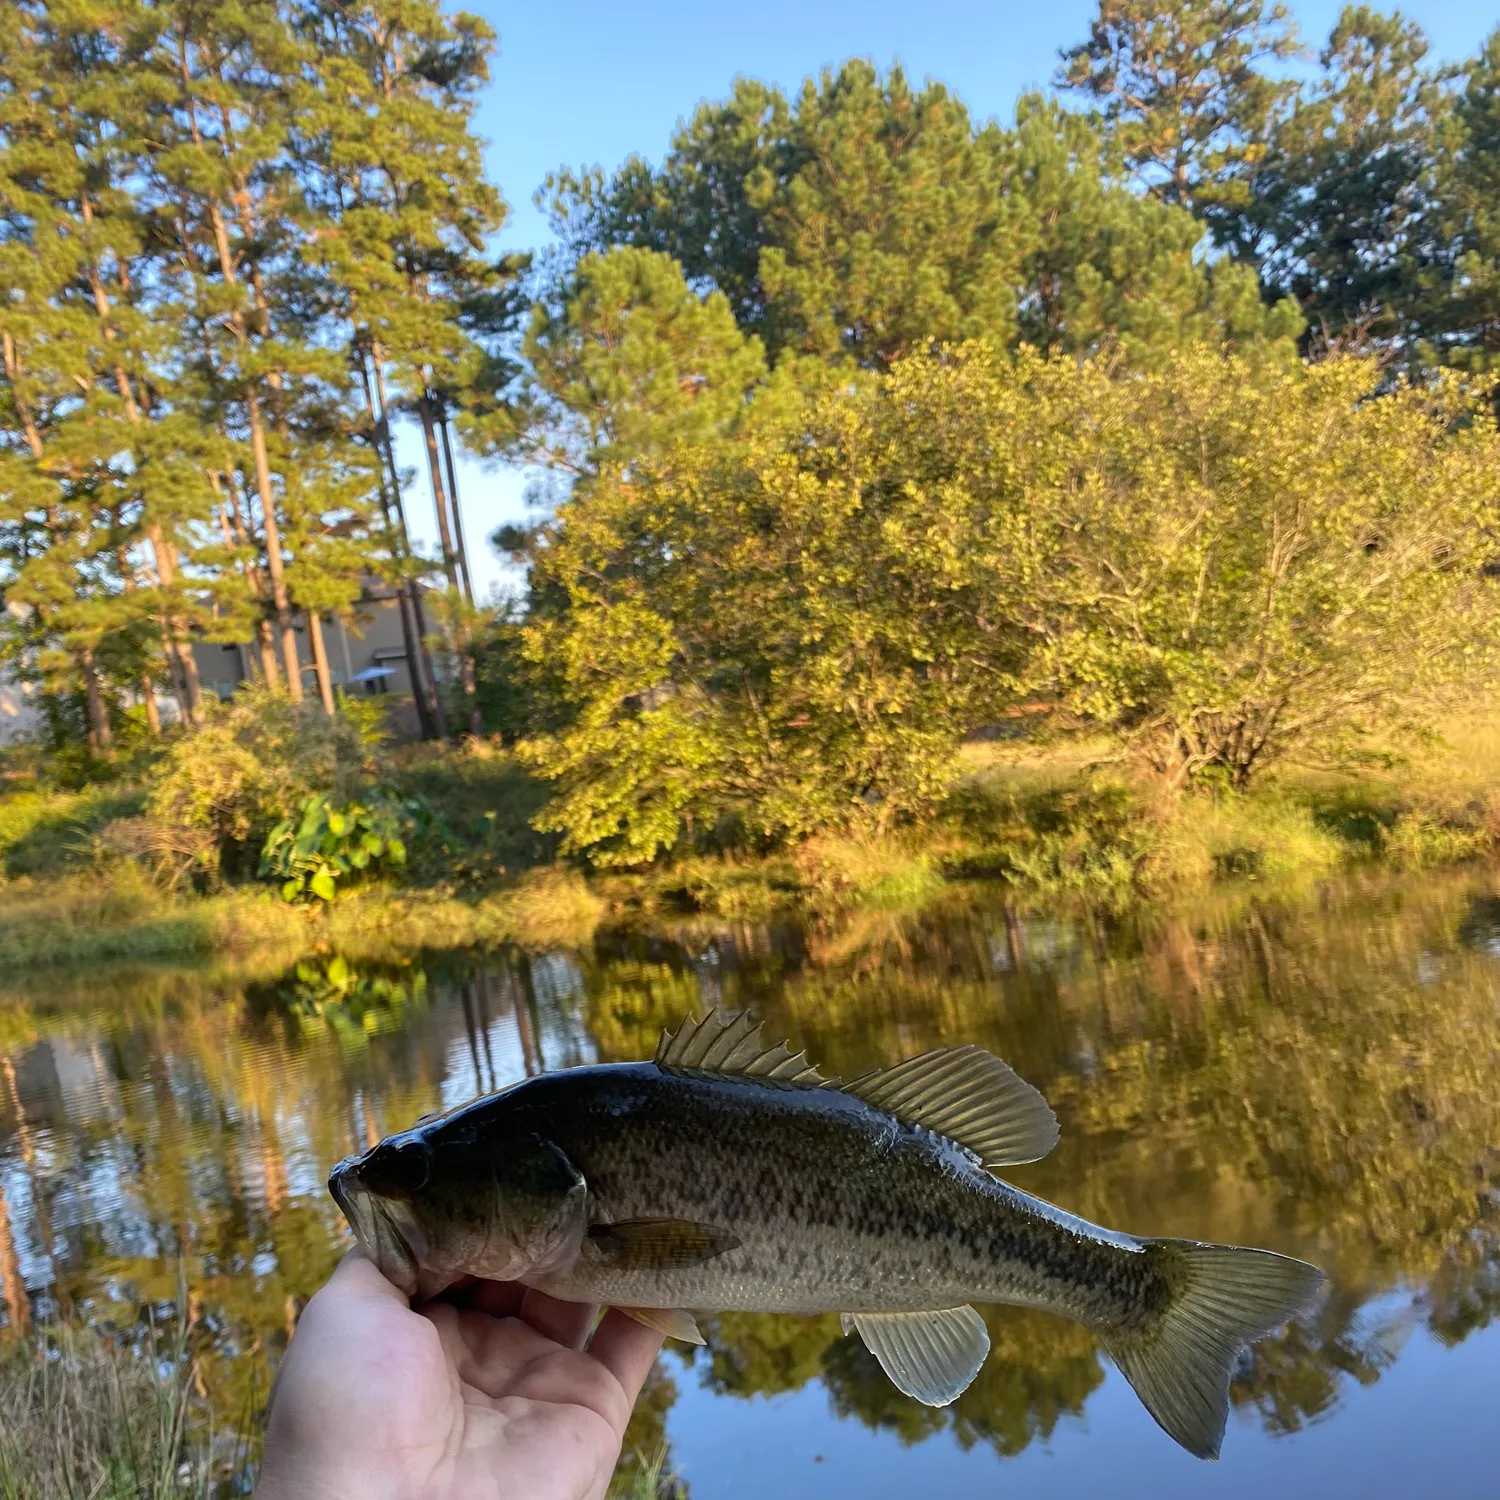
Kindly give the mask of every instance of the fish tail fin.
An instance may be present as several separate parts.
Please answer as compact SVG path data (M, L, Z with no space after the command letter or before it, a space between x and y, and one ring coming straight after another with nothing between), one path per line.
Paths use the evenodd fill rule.
M1188 1451L1203 1459L1217 1459L1226 1423L1231 1375L1242 1350L1304 1309L1324 1279L1322 1271L1304 1262L1268 1251L1173 1239L1143 1240L1171 1292L1167 1303L1142 1323L1101 1331L1105 1347L1157 1423Z

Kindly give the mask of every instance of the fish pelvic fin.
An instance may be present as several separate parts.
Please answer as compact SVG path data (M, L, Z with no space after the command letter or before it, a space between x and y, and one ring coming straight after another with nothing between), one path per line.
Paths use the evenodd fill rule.
M938 1311L890 1313L848 1313L841 1317L845 1333L854 1327L892 1382L906 1395L931 1407L949 1406L973 1381L986 1359L991 1344L986 1325L974 1307L965 1305Z
M1227 1420L1230 1382L1235 1364L1247 1345L1278 1328L1307 1307L1325 1278L1320 1269L1297 1259L1262 1250L1174 1239L1147 1239L1142 1242L1161 1269L1172 1294L1166 1305L1141 1325L1100 1332L1105 1348L1158 1424L1181 1445L1200 1459L1217 1459Z
M678 1309L664 1309L618 1306L617 1310L637 1322L674 1339L702 1347L706 1342L692 1314Z
M978 1046L966 1045L932 1051L841 1084L842 1090L893 1116L951 1139L974 1154L986 1168L1036 1161L1049 1153L1058 1140L1058 1122L1042 1094L997 1057Z

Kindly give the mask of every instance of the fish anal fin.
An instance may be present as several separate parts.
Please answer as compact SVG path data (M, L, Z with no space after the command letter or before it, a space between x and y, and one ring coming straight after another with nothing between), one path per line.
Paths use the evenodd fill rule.
M702 1346L706 1343L692 1314L679 1309L644 1308L619 1306L617 1310L644 1326L686 1343Z
M1226 1423L1231 1376L1242 1349L1303 1311L1324 1279L1322 1271L1304 1262L1268 1251L1179 1240L1143 1240L1147 1252L1171 1289L1166 1306L1143 1326L1100 1332L1106 1349L1158 1424L1191 1454L1204 1459L1217 1459Z
M691 1221L662 1218L629 1220L591 1226L587 1237L595 1252L605 1258L612 1267L623 1270L668 1269L697 1266L738 1245L740 1241L731 1233L715 1226Z
M974 1307L966 1305L952 1309L924 1312L844 1314L845 1330L852 1323L891 1381L903 1394L935 1408L950 1404L971 1384L985 1361L990 1345L987 1327Z
M809 1087L822 1085L827 1081L801 1053L793 1054L784 1042L767 1045L762 1026L750 1012L714 1010L702 1018L686 1017L675 1032L663 1032L653 1059L663 1070L694 1074L752 1078L771 1083Z
M933 1051L842 1084L841 1089L904 1121L948 1137L975 1154L986 1167L1037 1161L1051 1150L1058 1138L1057 1120L1041 1093L1023 1080L1003 1061L978 1046L967 1045Z

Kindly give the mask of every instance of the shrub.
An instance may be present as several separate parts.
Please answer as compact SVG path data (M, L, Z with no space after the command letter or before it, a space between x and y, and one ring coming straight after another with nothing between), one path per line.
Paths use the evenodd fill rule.
M343 714L329 719L313 704L295 705L283 696L248 689L225 706L208 705L203 723L174 742L154 771L148 803L148 814L161 823L205 830L219 847L234 856L261 843L267 831L316 793L326 794L336 806L349 801L381 772L373 748L363 742L360 729Z

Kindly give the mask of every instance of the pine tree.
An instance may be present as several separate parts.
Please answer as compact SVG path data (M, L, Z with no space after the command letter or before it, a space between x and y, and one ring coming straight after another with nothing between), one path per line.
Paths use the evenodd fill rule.
M393 403L418 420L433 500L468 728L480 732L464 581L470 572L463 546L451 466L445 475L443 451L449 415L484 356L463 321L463 310L513 276L512 264L486 256L486 241L503 223L506 204L486 178L471 120L477 91L486 82L493 33L474 16L446 16L432 0L375 0L357 5L320 4L309 9L304 24L319 53L318 104L303 123L307 155L325 174L323 210L339 227L317 250L321 263L342 291L357 357L367 361L381 420L388 425ZM400 482L386 431L387 487L399 497Z
M1270 78L1264 66L1297 54L1296 28L1284 5L1257 0L1101 0L1087 40L1063 50L1055 81L1058 87L1080 91L1093 99L1116 134L1124 159L1154 195L1211 218L1216 210L1233 209L1245 202L1244 169L1258 158L1274 108L1296 88L1290 80Z
M693 285L722 291L743 331L760 338L774 362L786 354L845 359L879 370L908 350L979 336L1011 348L1021 341L1084 352L1112 342L1145 359L1190 336L1248 341L1281 336L1298 323L1293 309L1262 308L1252 274L1206 263L1195 253L1203 229L1185 209L1130 190L1126 165L1109 135L1088 120L1033 97L1022 98L1015 130L972 126L963 104L937 84L914 93L898 69L883 78L868 63L855 62L805 85L794 107L763 85L740 79L729 101L699 107L656 174L632 159L607 184L600 174L557 174L549 181L555 226L574 258L618 244L665 253L676 259ZM503 442L504 422L490 429Z
M1239 218L1237 254L1258 264L1269 294L1295 296L1316 333L1333 340L1352 334L1386 343L1397 339L1409 345L1418 328L1421 272L1434 256L1437 145L1450 102L1441 80L1424 66L1429 45L1420 27L1398 15L1385 16L1364 6L1347 6L1321 55L1322 76L1288 108L1272 130L1264 157L1254 168L1248 201Z
M1438 356L1447 362L1479 372L1500 369L1500 29L1496 29L1467 68L1464 83L1443 136L1439 159L1438 211L1441 252L1428 274L1425 329Z
M149 719L155 716L155 650L163 648L183 714L191 717L196 698L187 633L193 602L176 581L176 554L189 516L195 437L158 399L169 378L168 320L150 295L144 216L128 188L138 123L133 40L140 16L131 5L85 4L17 9L18 25L0 37L0 195L4 210L5 360L17 453L31 459L33 485L11 492L10 520L25 530L28 513L39 520L11 579L10 597L30 608L30 639L56 667L46 675L59 686L60 663L70 659L83 683L91 744L104 749L111 740L107 659L118 661L117 679L140 691ZM153 648L143 628L153 621L160 637Z

